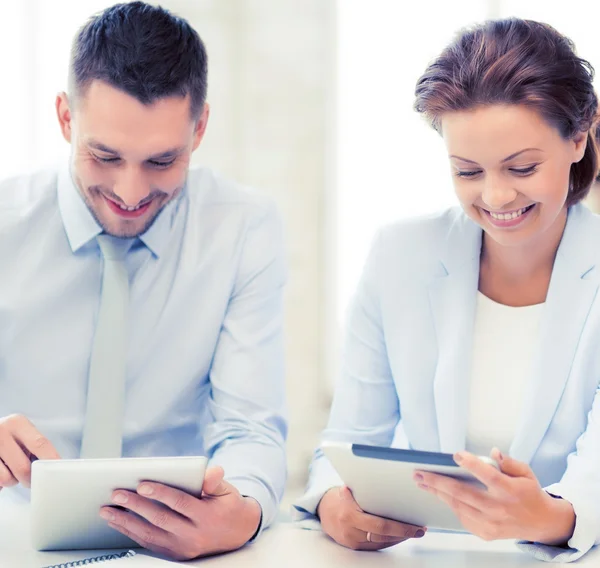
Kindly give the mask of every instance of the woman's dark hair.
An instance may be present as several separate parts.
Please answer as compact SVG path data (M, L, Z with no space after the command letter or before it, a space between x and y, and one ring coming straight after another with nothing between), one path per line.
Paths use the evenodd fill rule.
M151 104L157 100L170 96L190 96L192 117L197 118L203 109L207 90L207 54L202 41L197 33L187 21L174 15L162 8L137 1L115 5L94 16L80 29L73 42L69 70L69 83L70 95L74 98L84 95L87 88L93 80L101 80L131 95L144 104Z
M598 100L592 85L594 70L590 63L576 55L573 42L548 25L533 21L512 18L503 20L490 21L462 31L428 67L416 84L414 110L424 114L436 130L440 131L442 115L447 112L472 109L478 106L494 104L507 104L524 105L536 111L567 140L582 132L588 132L587 145L583 159L571 166L568 205L572 205L585 197L598 173L599 159L595 130L598 108Z

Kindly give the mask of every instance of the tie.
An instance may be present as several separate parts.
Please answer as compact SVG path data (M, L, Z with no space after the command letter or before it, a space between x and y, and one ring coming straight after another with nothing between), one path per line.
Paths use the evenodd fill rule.
M121 239L103 234L96 237L104 259L104 267L101 296L96 329L91 353L86 412L80 458L121 458L127 347L127 314L129 299L129 285L125 257L133 243L133 239Z

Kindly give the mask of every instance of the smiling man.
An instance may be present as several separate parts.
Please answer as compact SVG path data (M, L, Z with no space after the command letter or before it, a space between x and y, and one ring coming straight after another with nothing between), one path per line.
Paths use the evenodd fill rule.
M189 170L191 155L201 142L208 122L206 51L198 35L187 22L158 7L136 2L113 6L89 20L74 39L68 92L58 95L55 105L62 134L72 149L69 163L58 169L0 183L0 264L5 277L0 279L0 490L27 495L33 458L206 455L210 458L201 499L158 484L143 484L135 492L117 491L112 496L114 505L98 512L110 525L150 549L179 560L240 548L274 520L285 482L285 436L282 319L282 292L286 278L280 221L269 199L222 179L208 169Z

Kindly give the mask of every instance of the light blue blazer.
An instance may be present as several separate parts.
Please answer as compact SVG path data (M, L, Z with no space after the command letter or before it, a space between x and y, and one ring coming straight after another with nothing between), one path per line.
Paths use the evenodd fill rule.
M337 386L329 422L322 439L452 453L465 448L470 376L482 230L457 207L438 215L399 223L381 230L374 243L356 294L349 310L341 377ZM600 281L600 218L580 204L570 208L566 228L556 258L542 319L532 378L526 389L524 408L509 455L530 465L544 488L572 502L577 516L576 529L567 549L522 543L523 547L542 559L561 561L575 560L600 541L600 303L597 292ZM316 452L307 493L294 506L307 516L313 514L322 494L341 482L320 451Z

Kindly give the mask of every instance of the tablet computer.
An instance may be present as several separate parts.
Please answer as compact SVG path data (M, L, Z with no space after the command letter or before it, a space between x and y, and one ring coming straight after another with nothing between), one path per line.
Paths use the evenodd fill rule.
M433 495L417 487L412 475L418 470L432 472L450 476L482 488L485 487L467 471L456 464L451 454L418 451L347 443L325 442L322 446L323 451L343 481L352 491L354 497L361 509L371 514L429 528L465 532L459 520L448 506ZM488 457L480 457L483 461L497 467L496 463Z
M162 483L200 497L207 461L205 457L179 457L126 458L108 459L39 460L32 463L31 514L32 544L36 550L99 549L140 547L135 542L109 526L99 515L100 507L111 504L111 495L114 489L136 490L141 481L151 481Z

